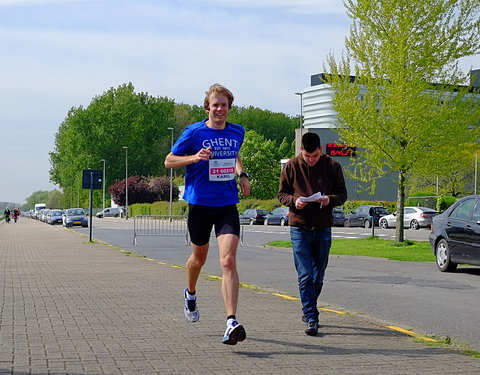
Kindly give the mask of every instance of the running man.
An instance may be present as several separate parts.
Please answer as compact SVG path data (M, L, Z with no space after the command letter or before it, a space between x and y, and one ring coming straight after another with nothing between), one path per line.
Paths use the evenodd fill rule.
M186 127L165 159L165 167L170 168L186 167L184 199L189 203L188 228L192 244L192 253L187 262L187 287L184 291L184 316L190 322L198 322L200 315L197 305L196 286L199 275L208 255L210 234L214 226L219 249L220 263L223 272L222 291L227 318L227 326L223 339L223 344L234 345L246 338L245 328L237 322L236 316L239 288L239 277L237 271L236 258L240 229L239 216L236 205L239 201L236 174L238 175L242 195L250 195L250 186L247 173L245 173L239 153L246 132L242 126L226 122L234 99L233 94L226 88L218 84L213 84L205 94L204 107L209 118Z

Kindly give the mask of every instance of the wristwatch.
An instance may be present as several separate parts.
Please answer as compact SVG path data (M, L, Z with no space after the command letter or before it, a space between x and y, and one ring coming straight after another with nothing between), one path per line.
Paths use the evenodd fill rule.
M248 173L244 172L243 172L242 173L241 172L239 176L240 178L243 177L247 177L245 178L249 179L249 177Z

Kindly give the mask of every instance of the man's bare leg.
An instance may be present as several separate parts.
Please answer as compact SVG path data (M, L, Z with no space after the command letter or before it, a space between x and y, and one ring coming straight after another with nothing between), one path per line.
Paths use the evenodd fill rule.
M236 314L239 291L239 279L236 264L236 253L239 240L238 236L231 234L224 234L217 238L219 247L220 263L223 272L222 287L222 292L227 316Z
M236 314L239 291L239 279L236 264L236 254L239 240L238 236L231 234L224 234L217 238L219 246L220 262L223 274L222 285L222 290L227 318L227 328L223 338L223 344L236 345L238 341L243 341L246 337L246 333L243 326L236 321Z
M187 272L187 287L190 292L196 292L196 287L197 281L202 268L206 261L208 253L209 247L208 243L204 245L200 246L196 245L192 243L192 253L188 260L186 264Z

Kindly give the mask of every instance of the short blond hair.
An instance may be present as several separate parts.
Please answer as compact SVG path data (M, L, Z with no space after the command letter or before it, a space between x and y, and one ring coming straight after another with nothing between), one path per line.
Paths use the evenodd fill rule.
M210 86L209 90L205 92L204 107L205 111L209 109L210 101L210 96L213 94L221 94L228 98L229 110L232 106L232 105L234 98L232 92L225 87L217 83L216 83L211 86Z

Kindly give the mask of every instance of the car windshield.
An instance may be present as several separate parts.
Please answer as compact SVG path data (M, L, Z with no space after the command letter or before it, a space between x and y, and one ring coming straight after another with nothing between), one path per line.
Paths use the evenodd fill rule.
M63 212L64 211L58 210L52 210L54 211L50 211L51 216L61 216Z
M81 215L85 215L85 213L83 209L71 209L73 210L68 210L68 215L71 216Z
M270 214L269 213L269 211L267 210L258 210L258 213L264 215Z

